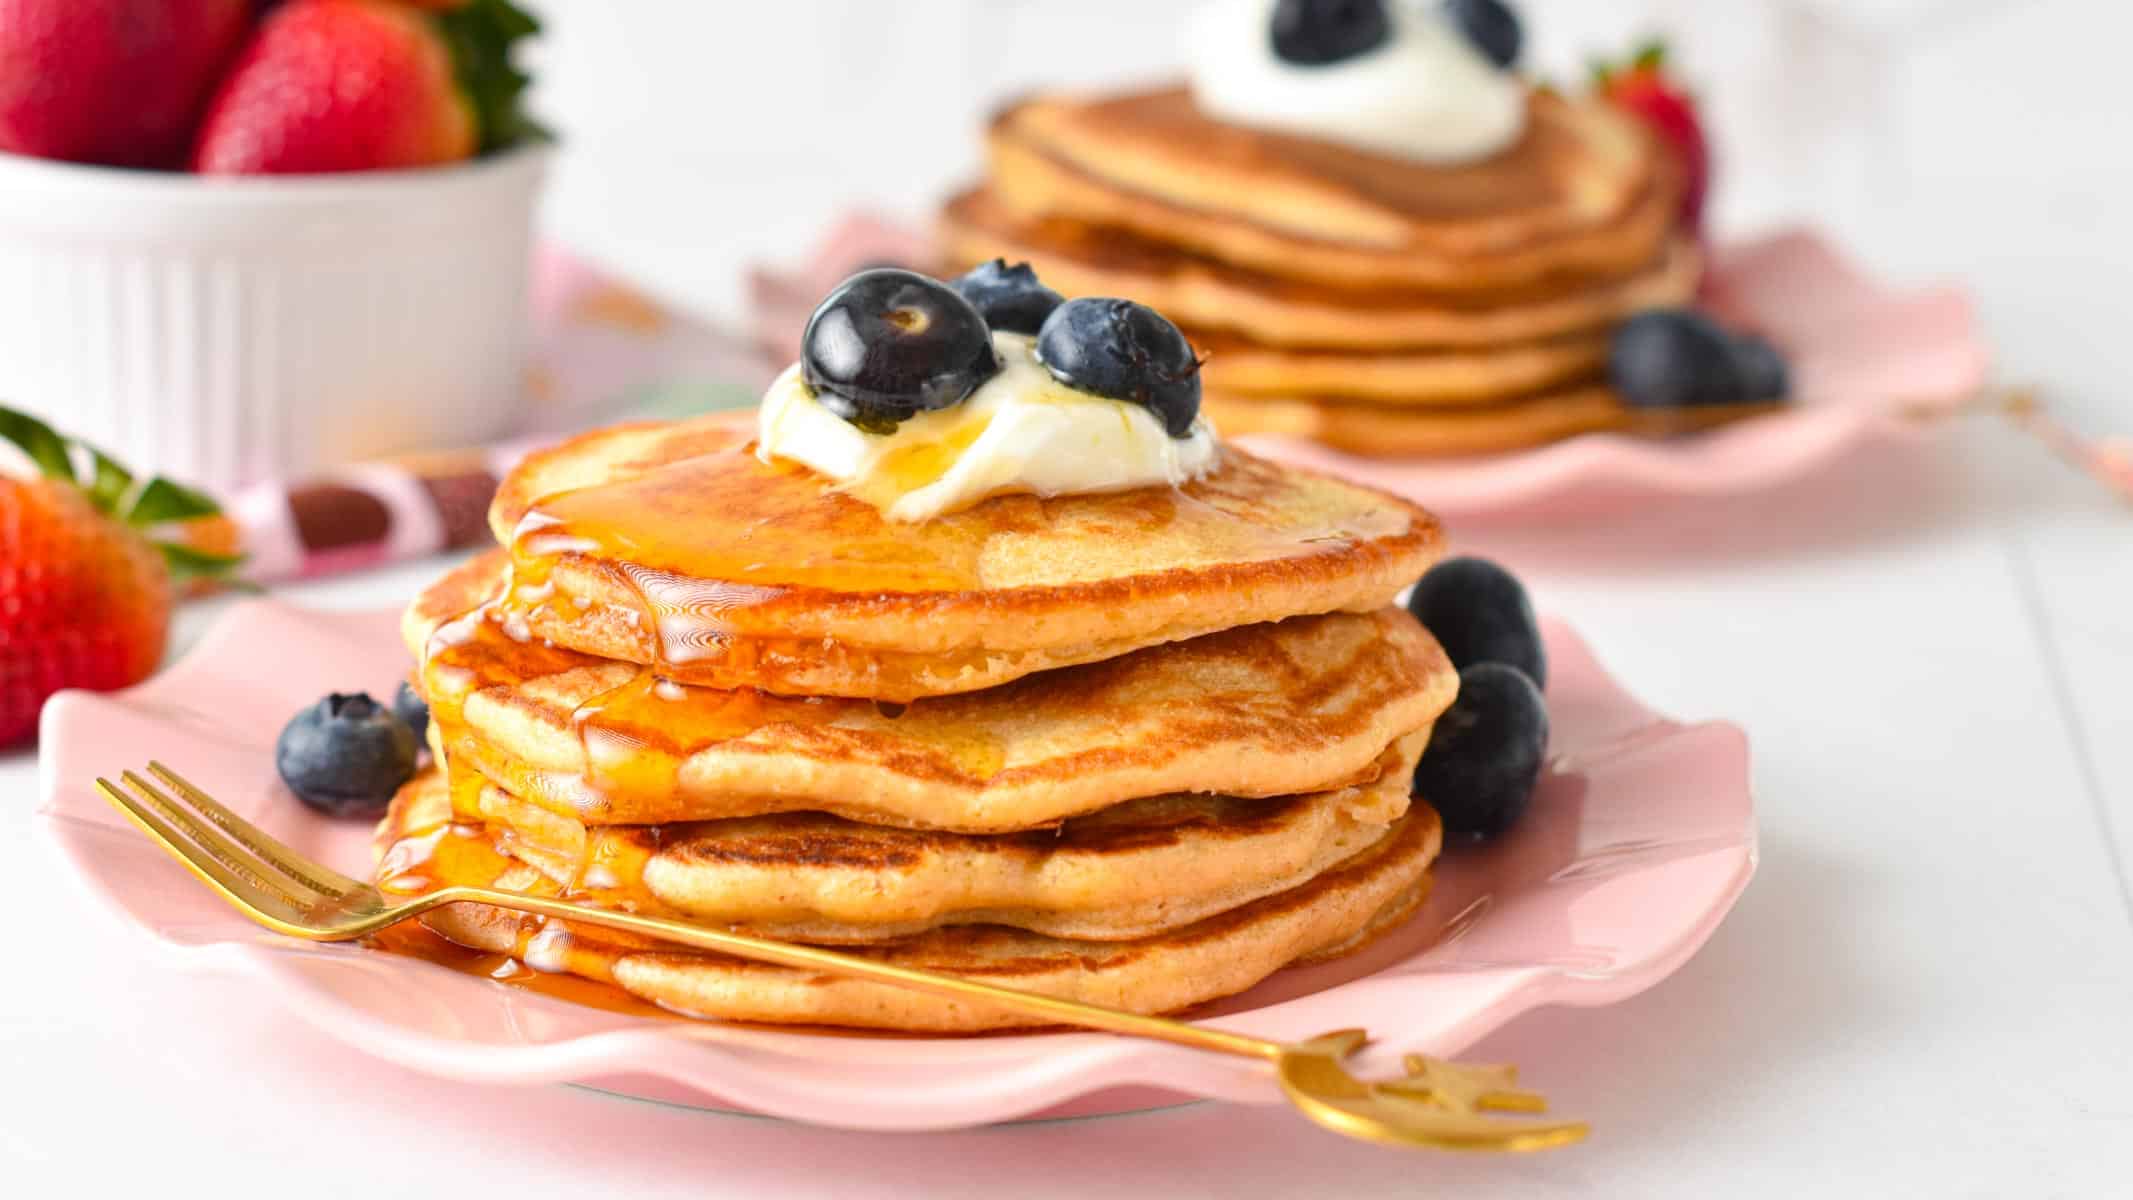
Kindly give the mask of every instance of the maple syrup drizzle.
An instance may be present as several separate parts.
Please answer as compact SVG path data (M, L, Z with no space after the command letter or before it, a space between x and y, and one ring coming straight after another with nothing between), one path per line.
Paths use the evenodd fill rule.
M634 947L626 936L607 941L596 931L581 930L528 913L517 922L511 951L499 955L458 946L415 922L405 922L367 940L375 948L419 958L465 974L615 1012L637 1015L673 1016L613 985L611 963ZM465 822L468 786L454 779L447 813L408 813L409 824L387 849L378 871L379 890L396 897L417 897L456 882L488 882L499 878L519 862L508 853L511 835ZM651 851L623 836L595 837L595 847L576 863L580 882L562 886L552 878L534 889L587 905L667 916L677 916L644 888L642 862L625 862L627 855L648 858Z
M617 1014L679 1021L687 1019L636 997L616 985L570 974L554 974L533 970L511 956L468 949L451 942L416 922L407 922L376 934L366 942L374 949L424 961L464 975L485 979L504 986Z
M730 427L698 426L675 434L691 452L596 486L559 492L536 501L510 538L510 564L500 593L439 626L424 649L421 678L450 761L452 819L394 847L403 859L380 873L402 887L420 887L432 878L494 878L503 868L497 861L436 863L435 855L505 854L479 837L485 776L565 820L603 807L616 797L673 798L687 751L747 735L772 722L826 725L856 703L684 687L674 677L707 660L743 680L765 656L836 656L842 648L818 639L784 638L752 614L800 587L854 595L983 590L986 558L994 539L1043 535L1049 522L1043 501L1025 495L999 498L980 516L960 513L929 522L923 537L883 519L877 510L791 465L758 463L746 434ZM574 553L613 566L627 583L636 607L622 618L643 629L655 660L620 685L578 704L570 717L584 769L573 778L488 755L465 721L466 699L481 687L514 685L584 667L585 657L534 637L530 617L543 610L565 624L585 615L550 578L557 559ZM1121 537L1161 530L1194 513L1196 546L1210 560L1253 561L1328 553L1404 529L1407 516L1394 508L1317 530L1275 529L1255 518L1249 483L1225 495L1218 474L1190 490L1147 488L1114 498L1105 511ZM526 856L545 855L549 873L571 897L649 912L663 907L642 886L641 845L579 823L560 847L524 842ZM523 926L514 957L559 970L577 953L563 932L533 917ZM973 738L942 747L961 769L980 779L1001 770L1005 751L991 739ZM704 536L704 513L726 521L739 512L752 517L745 527ZM983 662L985 650L928 657L934 670L947 661Z
M671 459L640 467L635 474L546 496L533 503L509 540L513 580L500 603L517 618L545 605L562 621L575 616L549 579L558 558L577 554L611 569L626 582L655 667L665 676L709 684L750 680L761 656L821 657L838 649L817 639L790 638L770 610L796 588L852 595L973 592L987 588L987 562L994 553L1046 535L1053 527L1046 500L1024 495L999 496L981 508L936 518L919 527L887 521L875 507L796 465L758 461L746 430L706 422L669 432ZM1211 476L1185 488L1146 488L1109 497L1096 521L1082 514L1083 536L1145 538L1189 520L1196 555L1208 561L1247 562L1314 557L1405 531L1409 517L1391 505L1304 530L1266 514L1260 494L1275 486L1272 467L1233 457ZM701 663L719 668L716 678L694 668ZM914 462L914 478L931 466Z

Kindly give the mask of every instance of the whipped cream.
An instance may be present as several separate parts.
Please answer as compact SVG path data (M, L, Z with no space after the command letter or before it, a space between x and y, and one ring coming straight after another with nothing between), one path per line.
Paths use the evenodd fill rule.
M1232 123L1270 128L1340 142L1365 150L1433 163L1454 164L1488 158L1517 142L1526 124L1527 87L1519 78L1490 61L1428 0L1387 0L1390 39L1369 52L1341 62L1314 66L1285 62L1273 52L1270 25L1275 0L1209 0L1188 26L1187 53L1195 102L1207 114Z
M1047 496L1118 491L1157 485L1179 486L1210 471L1218 456L1215 431L1201 418L1184 438L1170 438L1157 416L1141 406L1090 394L1062 385L1036 360L1034 337L996 331L992 337L1004 367L959 406L906 419L889 434L868 434L823 407L794 363L769 386L758 411L757 455L765 462L783 458L825 474L896 521L920 522L1007 492Z

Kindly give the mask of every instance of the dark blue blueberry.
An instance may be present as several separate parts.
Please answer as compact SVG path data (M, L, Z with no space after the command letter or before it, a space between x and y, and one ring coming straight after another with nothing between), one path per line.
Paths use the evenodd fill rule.
M1063 297L1040 282L1034 270L1026 263L1010 266L1002 259L995 259L972 270L952 282L955 289L972 303L993 330L1034 336L1038 333L1044 321L1063 301Z
M859 273L835 289L813 313L803 335L802 375L825 408L869 433L886 433L915 414L955 407L1001 369L987 324L976 308L952 287L914 272L886 267Z
M1452 25L1467 37L1484 56L1501 68L1509 69L1517 62L1522 51L1523 36L1521 23L1511 8L1499 0L1444 0L1444 9Z
M429 705L408 682L404 681L399 684L393 700L393 711L409 728L415 737L418 747L423 743L427 733L430 716Z
M1460 671L1460 691L1453 705L1438 718L1415 774L1415 795L1435 807L1448 833L1487 837L1502 833L1516 823L1528 807L1544 764L1549 734L1548 714L1540 690L1521 670L1500 663L1481 663Z
M1733 351L1746 399L1757 402L1783 400L1790 392L1789 367L1782 353L1768 340L1752 334L1736 336L1733 340Z
M1688 309L1654 309L1637 314L1615 331L1610 350L1609 375L1613 388L1628 403L1636 407L1665 408L1742 403L1748 395L1730 336L1707 317Z
M1438 639L1457 670L1491 661L1515 667L1544 689L1547 677L1545 653L1531 600L1517 578L1491 560L1463 556L1439 563L1424 575L1408 597L1408 610Z
M1188 436L1200 409L1199 358L1179 328L1149 307L1122 299L1083 298L1062 303L1043 324L1036 345L1037 358L1058 381L1080 390L1144 406L1155 414L1171 437Z
M1391 24L1383 0L1278 0L1270 22L1271 44L1277 57L1292 64L1312 66L1330 65L1356 57L1382 46L1391 36Z
M335 693L298 713L282 730L276 746L276 767L285 784L308 806L332 816L374 819L382 814L396 791L415 771L417 741L409 726L390 710L363 693L348 695Z

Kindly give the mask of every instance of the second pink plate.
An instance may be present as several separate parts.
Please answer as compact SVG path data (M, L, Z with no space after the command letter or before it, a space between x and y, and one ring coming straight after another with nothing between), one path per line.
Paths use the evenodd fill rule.
M1794 399L1781 410L1696 435L1655 441L1618 434L1589 434L1519 452L1456 460L1386 460L1354 456L1295 438L1255 436L1239 440L1268 456L1341 474L1417 499L1443 515L1543 516L1575 512L1618 501L1747 493L1788 482L1880 442L1911 438L1930 420L1953 413L1986 384L1989 359L1969 296L1955 288L1896 289L1869 277L1815 233L1795 231L1723 247L1716 252L1703 303L1731 322L1768 335L1791 359Z
M582 1082L638 1094L851 1128L933 1130L1047 1114L1131 1110L1193 1096L1276 1104L1281 1094L1259 1065L1105 1035L1062 1033L960 1039L826 1034L655 1019L597 1010L417 960L353 946L318 946L269 935L246 922L105 806L90 781L158 758L301 850L359 877L369 872L368 829L312 815L276 782L271 745L286 716L330 690L389 693L406 668L393 613L333 614L256 600L233 607L186 659L142 687L116 695L63 694L46 708L40 758L43 832L93 896L179 969L240 977L280 998L327 1036L416 1070L464 1080L514 1084ZM1552 764L1525 823L1495 844L1448 847L1432 901L1416 919L1356 957L1285 973L1196 1016L1219 1026L1282 1039L1363 1025L1380 1038L1363 1067L1384 1071L1405 1051L1451 1056L1521 1012L1542 1004L1605 1005L1653 985L1683 962L1714 930L1752 874L1756 849L1745 737L1726 723L1680 725L1653 714L1616 686L1573 633L1550 621Z
M1950 413L1985 386L1990 359L1969 296L1954 287L1903 289L1874 279L1817 232L1800 229L1727 244L1716 248L1701 303L1732 322L1770 336L1792 359L1795 401L1781 410L1700 435L1658 440L1598 432L1527 450L1459 459L1387 460L1345 454L1302 439L1263 435L1238 439L1261 453L1361 480L1415 499L1444 516L1545 517L1679 497L1752 493L1818 471L1857 451L1915 436L1924 418ZM799 334L815 301L853 269L885 261L924 262L929 252L924 237L908 229L861 214L835 227L808 263L794 271L759 269L752 277L755 337L777 367L796 355Z

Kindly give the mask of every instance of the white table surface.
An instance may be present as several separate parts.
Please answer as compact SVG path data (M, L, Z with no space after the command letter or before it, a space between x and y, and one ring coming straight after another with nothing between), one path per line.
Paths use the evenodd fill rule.
M1736 719L1752 733L1763 836L1762 870L1731 918L1687 967L1645 995L1607 1009L1542 1011L1517 1021L1473 1052L1520 1063L1563 1109L1596 1119L1590 1144L1519 1161L1406 1155L1349 1145L1279 1110L1200 1105L1152 1115L922 1137L847 1134L666 1108L561 1088L511 1092L428 1079L339 1050L302 1056L331 1072L288 1070L282 1048L317 1039L295 1016L229 982L177 976L146 960L136 936L89 907L31 831L35 764L23 753L0 760L0 868L18 905L0 1015L0 1161L54 1180L246 1194L293 1170L318 1195L428 1194L448 1182L517 1196L578 1195L622 1181L642 1195L1269 1195L1412 1195L1429 1182L1466 1196L1769 1194L2104 1195L2123 1185L2133 1121L2133 931L2122 864L2133 849L2132 515L1990 427L1961 432L1923 461L1874 462L1769 496L1608 521L1576 536L1584 551L1527 571L1545 606L1571 616L1632 688L1674 715ZM437 568L426 564L288 593L326 607L396 603ZM688 1169L649 1175L632 1147L674 1139L701 1147ZM1481 529L1465 545L1536 563L1535 536Z
M320 1044L298 1017L233 983L180 977L147 960L135 935L89 907L32 832L36 770L27 752L0 757L0 873L12 913L0 1003L0 1194L381 1195L865 1195L1462 1196L2125 1195L2133 1165L2133 673L2133 513L2013 435L1982 421L1950 431L1920 454L1867 459L1779 491L1544 530L1458 525L1462 549L1501 555L1524 571L1544 607L1569 616L1632 690L1677 717L1734 719L1752 739L1764 852L1759 877L1702 953L1651 992L1609 1008L1531 1013L1475 1048L1474 1058L1518 1061L1562 1109L1595 1120L1589 1144L1525 1160L1409 1155L1350 1145L1275 1108L1198 1105L1149 1115L928 1136L857 1135L679 1110L562 1088L511 1091L433 1080ZM2059 140L2060 156L2025 141L2021 162L2063 162L2057 181L1961 175L1911 163L1897 212L1858 200L1825 214L1885 267L1968 278L1977 288L2008 377L2041 382L2077 421L2133 432L2125 391L2123 285L2133 272L2122 202L2133 168ZM738 192L714 202L721 220L763 235L679 259L665 252L691 201L647 199L652 169L625 148L565 163L550 221L678 293L714 306L730 298L736 264L763 250L796 254L811 226L791 205ZM2074 59L2027 75L2088 128L2114 52L2061 31L2045 40ZM438 569L432 563L286 591L293 599L335 608L395 605ZM1911 74L1966 83L1949 63L2004 63L2005 43L1988 27ZM182 638L214 618L213 605L184 614ZM1752 210L1784 210L1770 192Z

